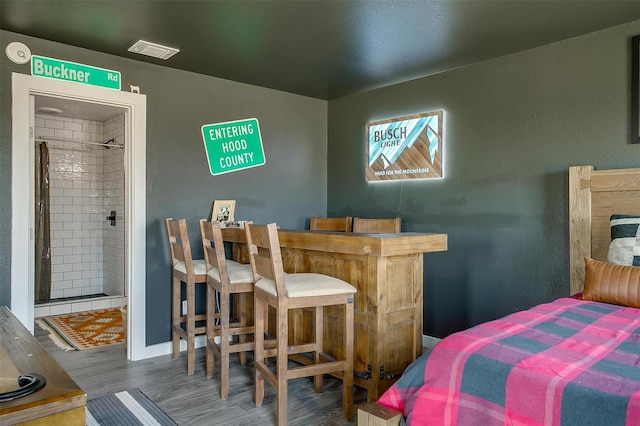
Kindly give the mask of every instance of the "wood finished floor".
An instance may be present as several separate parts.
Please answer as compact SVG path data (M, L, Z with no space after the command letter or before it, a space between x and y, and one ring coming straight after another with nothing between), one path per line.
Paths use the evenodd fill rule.
M88 350L64 352L56 346L45 331L36 325L34 329L36 338L87 394L89 399L137 387L180 425L247 425L258 426L276 424L275 410L276 406L276 396L274 388L265 381L265 398L262 407L255 407L253 395L253 367L251 354L246 366L239 365L237 356L231 356L230 373L230 393L226 402L219 398L219 378L217 371L212 379L205 379L205 348L196 349L196 367L194 375L186 376L186 353L182 352L178 359L172 360L170 354L140 361L127 361L123 344ZM366 390L354 386L354 417L352 422L347 421L342 411L342 382L336 378L325 376L323 394L315 394L311 378L291 380L288 387L288 421L290 425L320 426L331 425L357 425L357 406L366 404Z

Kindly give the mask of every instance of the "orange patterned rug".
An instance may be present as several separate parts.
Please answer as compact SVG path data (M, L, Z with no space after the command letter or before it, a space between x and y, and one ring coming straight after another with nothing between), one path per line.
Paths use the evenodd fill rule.
M46 317L36 320L37 324L45 330L50 332L50 336L59 347L65 350L85 350L107 345L125 343L125 332L120 307L102 310L90 311Z

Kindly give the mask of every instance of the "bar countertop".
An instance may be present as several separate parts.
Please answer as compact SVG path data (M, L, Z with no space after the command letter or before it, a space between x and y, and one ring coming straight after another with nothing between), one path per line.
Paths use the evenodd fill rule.
M402 255L419 252L435 252L447 250L447 234L406 232L382 234L334 232L327 231L291 230L281 229L278 233L281 247L332 252L346 254L378 256L384 257L389 256ZM246 243L245 229L232 229L228 228L222 230L223 238L226 242L239 243Z

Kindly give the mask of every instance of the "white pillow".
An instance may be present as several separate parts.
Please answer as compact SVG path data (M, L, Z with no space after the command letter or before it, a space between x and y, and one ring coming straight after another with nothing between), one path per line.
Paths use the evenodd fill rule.
M614 264L630 266L640 266L640 216L619 214L615 214L610 216L611 237L611 241L608 252L607 261Z

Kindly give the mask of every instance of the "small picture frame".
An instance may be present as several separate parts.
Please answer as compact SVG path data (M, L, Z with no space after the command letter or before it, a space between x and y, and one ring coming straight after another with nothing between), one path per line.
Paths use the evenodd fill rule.
M223 222L230 221L234 221L235 200L215 200L213 203L211 215L211 221L218 221Z

